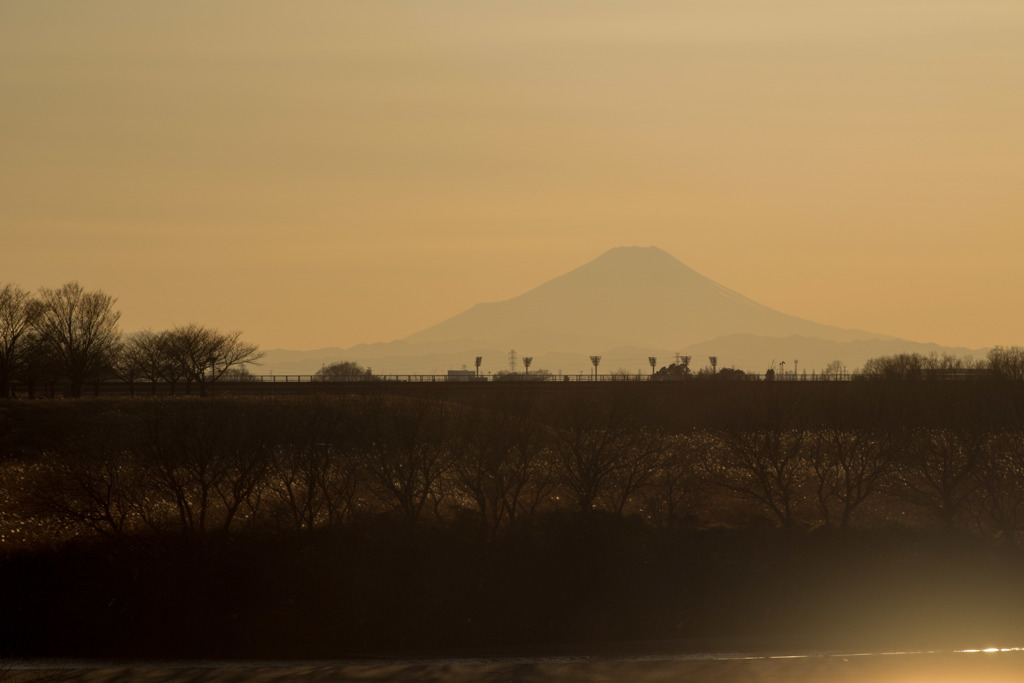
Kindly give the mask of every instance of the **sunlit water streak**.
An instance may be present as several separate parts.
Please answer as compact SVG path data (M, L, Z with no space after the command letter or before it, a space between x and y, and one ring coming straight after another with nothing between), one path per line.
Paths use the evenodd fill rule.
M696 653L593 656L465 657L436 658L420 657L385 657L374 659L283 661L230 660L213 661L68 661L0 662L0 679L18 683L83 680L93 683L158 683L198 681L205 683L290 683L299 679L311 683L361 682L418 683L431 680L452 683L588 683L592 681L647 683L698 681L705 683L750 683L757 680L791 683L1017 683L1024 681L1024 659L1019 648L967 648L959 650L896 650L884 652L776 652Z
M780 653L746 652L651 653L647 654L462 657L395 657L307 660L80 660L55 659L35 660L11 660L0 662L6 670L40 670L44 669L87 670L119 668L143 668L183 669L325 667L364 665L396 666L437 665L449 666L598 663L603 662L638 662L748 661L797 660L839 658L891 657L929 655L1014 653L1024 652L1024 647L991 647L960 649L865 651L819 650Z

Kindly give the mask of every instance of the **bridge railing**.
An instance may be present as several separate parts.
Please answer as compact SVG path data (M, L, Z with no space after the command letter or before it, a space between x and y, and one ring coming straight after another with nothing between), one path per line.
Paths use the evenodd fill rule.
M688 377L674 376L653 376L648 373L610 373L606 374L582 373L559 373L538 375L503 375L451 376L444 374L377 374L327 378L317 375L278 374L274 375L248 375L220 380L234 382L280 383L362 383L369 382L468 383L489 382L493 383L552 382L663 382L684 381L698 378L694 374ZM830 374L803 373L799 374L775 374L774 381L849 381L858 376L852 373ZM742 381L757 381L766 379L763 374L747 373L745 377L733 378ZM698 379L711 379L701 375Z

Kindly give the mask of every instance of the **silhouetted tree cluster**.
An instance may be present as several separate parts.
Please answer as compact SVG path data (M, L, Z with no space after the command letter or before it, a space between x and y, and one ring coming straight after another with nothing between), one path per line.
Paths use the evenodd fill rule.
M371 370L351 361L337 361L324 366L314 374L314 378L321 380L332 381L346 381L355 380L372 379L373 375Z
M135 533L201 535L214 531L271 528L311 529L343 523L354 514L390 516L411 527L471 516L488 535L564 505L586 512L602 508L622 515L642 510L642 495L652 500L663 484L668 492L658 516L661 522L675 525L677 512L692 510L694 501L681 499L687 474L678 471L684 461L674 451L688 448L684 436L667 439L660 431L641 424L628 404L590 399L573 401L548 421L531 402L515 401L504 393L473 406L443 401L382 394L275 402L233 399L199 402L169 399L134 402L80 404L88 417L62 427L33 449L35 457L12 464L25 496L26 528L95 533L117 537ZM661 464L671 461L675 471L662 482ZM62 405L43 417L54 420L66 410Z
M846 373L845 365L839 360L833 360L827 364L824 370L820 374L821 379L825 381L833 380L837 380L843 377Z
M72 396L80 396L85 383L100 377L111 368L118 349L119 332L117 326L120 315L113 307L116 300L100 291L88 292L76 282L71 282L58 289L41 288L36 297L12 284L5 284L0 291L0 388L4 397L9 396L12 381L20 380L32 387L38 382L68 381Z
M144 331L125 336L116 358L115 367L118 376L129 383L133 395L135 378L142 378L150 384L150 391L155 393L157 381L168 383L172 395L182 383L187 394L195 386L200 394L205 396L213 384L231 370L242 370L249 364L256 363L265 356L256 345L242 341L240 332L225 333L195 324L188 324L157 333Z
M684 357L683 361L672 363L659 369L653 374L653 378L662 380L679 379L685 379L693 376L689 368L690 357Z
M75 281L56 289L41 288L36 296L12 284L0 287L0 396L9 397L15 382L21 383L33 397L40 388L47 388L52 396L56 383L65 383L69 396L80 397L86 385L109 378L119 378L128 384L133 395L137 381L148 381L155 392L155 382L167 382L173 391L182 382L189 391L195 384L201 394L228 370L242 368L263 358L256 346L242 341L240 332L226 333L192 324L157 333L145 331L122 336L118 327L120 312L115 309L116 299L99 290L88 291Z
M724 368L722 369L711 373L716 379L735 380L744 380L753 379L752 376L741 370L733 368Z
M999 379L1016 380L1024 380L1024 348L1020 347L1005 348L997 346L988 353L988 367L992 374Z
M503 370L495 372L491 375L492 380L497 381L547 381L552 377L552 373L546 369L533 369L526 372L511 371ZM527 360L526 358L521 360Z
M957 528L1017 541L1024 527L1024 424L1019 422L1020 396L1003 413L975 399L936 398L926 406L909 394L886 398L885 386L845 384L817 393L778 383L763 384L755 397L745 386L713 381L702 395L729 410L696 416L683 404L658 411L627 390L567 391L554 398L511 387L463 402L436 396L377 393L270 400L253 399L96 401L79 404L23 404L15 408L25 416L17 445L8 443L6 482L13 482L8 510L27 529L120 536L142 533L201 535L211 532L271 528L309 530L345 523L356 517L384 515L411 527L472 519L489 536L557 510L635 516L658 528L748 523L760 517L787 528L903 524Z
M869 378L893 380L947 379L978 371L983 372L988 369L984 361L976 361L970 357L959 357L948 354L937 354L904 353L868 359L859 374ZM831 375L834 363L827 370Z
M653 380L685 380L698 378L703 379L736 379L743 380L756 378L743 371L733 368L725 368L717 370L717 358L715 358L715 367L709 366L701 369L695 374L690 371L689 364L689 359L663 367L651 375Z
M12 379L27 374L35 352L40 346L36 339L34 327L41 314L41 303L27 292L10 284L5 284L0 290L0 397L7 397L10 393Z

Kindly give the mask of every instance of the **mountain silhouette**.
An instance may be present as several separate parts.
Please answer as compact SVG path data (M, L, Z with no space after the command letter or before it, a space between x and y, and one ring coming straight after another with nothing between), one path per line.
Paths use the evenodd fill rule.
M514 298L502 302L478 304L464 312L403 339L412 344L470 342L502 348L528 349L537 353L559 351L591 352L615 347L678 348L724 336L738 334L771 337L803 336L838 342L887 337L857 330L850 330L818 324L770 309L701 275L661 249L654 247L617 247L590 262Z
M761 373L779 362L813 372L838 359L853 371L870 358L899 353L943 354L984 356L984 350L945 347L815 323L768 308L698 273L656 247L620 247L609 250L592 261L507 301L478 304L458 315L397 341L304 351L269 350L263 366L281 373L308 374L335 360L357 361L382 374L435 374L472 365L476 356L483 357L482 373L508 369L509 349L534 358L533 368L568 373L590 372L589 355L602 355L601 370L650 373L648 358L655 355L661 366L669 364L677 353L694 356L693 369L701 368L713 354L723 366Z

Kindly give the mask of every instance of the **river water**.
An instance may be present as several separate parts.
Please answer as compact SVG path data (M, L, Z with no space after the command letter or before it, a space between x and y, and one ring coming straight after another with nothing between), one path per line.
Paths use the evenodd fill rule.
M116 662L59 660L33 661L8 661L0 664L0 681L90 681L101 683L184 681L234 682L323 681L467 682L474 681L553 683L565 681L617 681L643 683L706 681L715 683L757 681L843 683L1019 683L1024 680L1024 652L1020 647L937 651L660 654L622 656L366 659L319 661L222 661L208 662L174 661Z

